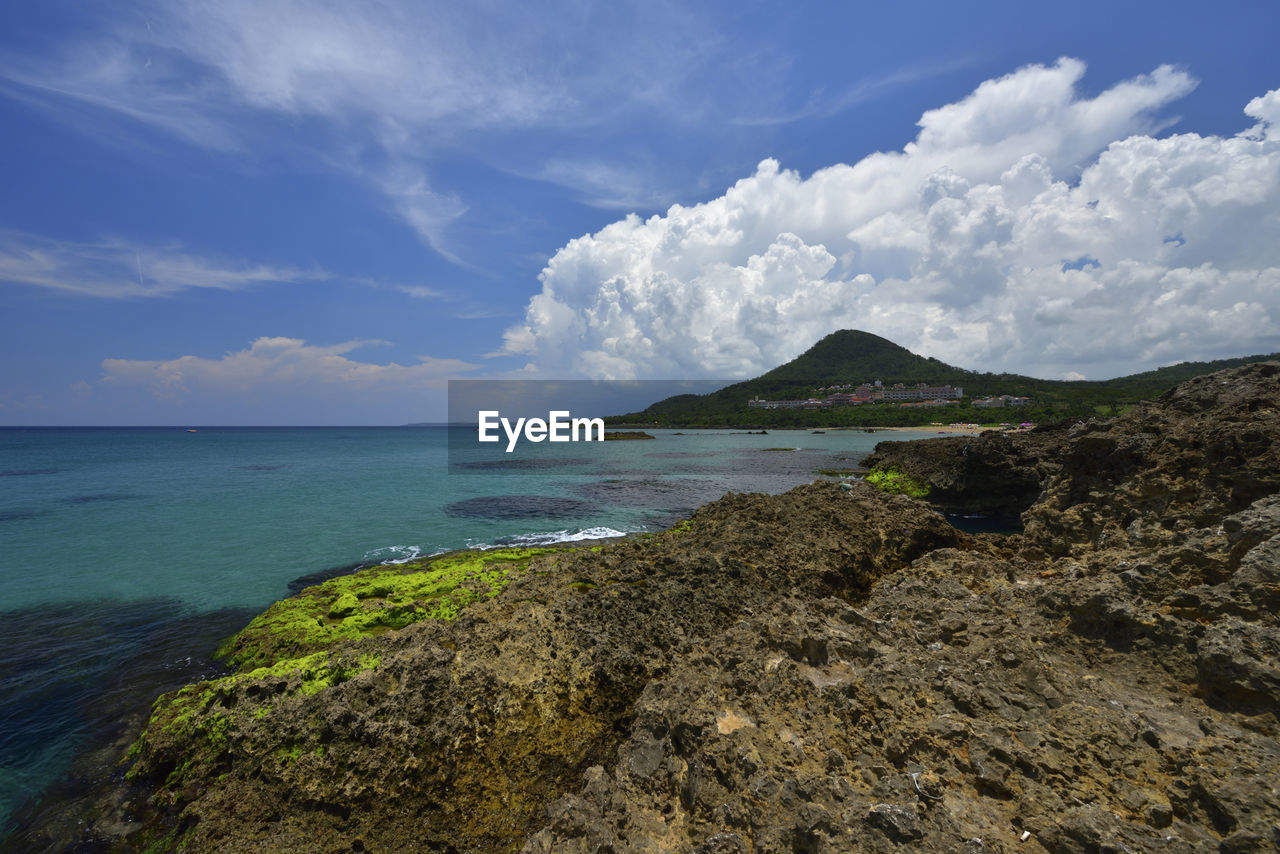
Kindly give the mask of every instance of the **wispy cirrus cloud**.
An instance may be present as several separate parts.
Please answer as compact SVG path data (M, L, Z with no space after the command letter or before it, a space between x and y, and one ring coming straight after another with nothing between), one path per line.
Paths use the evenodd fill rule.
M407 163L401 163L393 166L378 178L377 185L400 217L415 230L421 239L442 256L459 265L465 262L450 248L446 232L449 224L466 213L467 207L457 195L439 193L432 190L425 170Z
M87 242L60 240L12 231L0 231L0 281L106 299L161 297L192 289L238 290L268 283L294 283L327 279L325 272L206 257L186 252L178 247L150 247L114 240Z
M520 171L582 191L591 204L614 204L640 196L636 179L589 163L575 171L563 155L585 128L614 129L628 122L713 122L735 108L718 92L689 81L731 76L714 24L679 2L625 2L602 7L574 2L530 5L489 2L449 5L409 2L344 3L337 0L228 1L134 0L99 10L95 24L70 37L0 52L0 91L96 135L112 129L132 143L134 125L199 146L250 158L265 148L291 146L364 182L423 242L454 262L464 262L448 237L449 227L468 212L468 201L441 184L436 162L444 151L484 161L486 144L496 139L504 161L512 160L510 134L544 134L540 147L518 152Z
M140 141L131 124L172 136L194 146L221 151L241 150L246 141L226 111L228 106L217 81L190 76L180 57L172 51L156 51L125 32L117 34L106 30L95 38L79 40L72 49L64 44L55 48L0 52L0 93L97 138L136 146Z
M905 67L867 77L835 91L817 90L811 92L803 103L778 112L751 112L733 118L735 124L750 127L782 125L802 121L828 118L899 88L958 71L972 64L972 59L957 59L950 61Z
M439 299L446 298L447 295L442 291L424 286L415 285L411 286L398 286L399 290L409 296L420 299Z
M526 176L572 189L585 204L602 209L624 211L665 208L674 202L679 195L674 188L662 187L663 171L651 163L624 162L620 159L608 160L597 158L571 160L558 158L552 158L543 163L536 173Z

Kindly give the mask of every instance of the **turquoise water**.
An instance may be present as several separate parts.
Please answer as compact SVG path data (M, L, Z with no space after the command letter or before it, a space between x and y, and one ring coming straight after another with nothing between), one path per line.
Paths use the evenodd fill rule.
M135 707L145 709L156 692L207 673L216 639L242 626L248 616L288 593L290 583L301 576L364 562L394 560L465 547L597 537L658 528L727 491L780 491L814 479L816 468L848 468L886 434L778 432L763 436L720 431L654 431L655 440L536 447L527 450L522 467L503 455L455 454L449 467L448 428L418 428L92 428L0 429L0 610L7 637L0 663L0 819L66 773L77 752ZM893 434L895 440L932 434Z

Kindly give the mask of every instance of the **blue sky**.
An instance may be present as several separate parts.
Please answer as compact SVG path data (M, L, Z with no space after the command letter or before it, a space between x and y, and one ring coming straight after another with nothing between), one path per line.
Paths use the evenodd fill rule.
M0 360L0 424L389 424L442 419L447 378L741 378L772 368L836 328L863 328L962 367L1100 379L1179 361L1280 350L1280 94L1279 14L1274 3L717 3L125 2L6 3L0 11Z

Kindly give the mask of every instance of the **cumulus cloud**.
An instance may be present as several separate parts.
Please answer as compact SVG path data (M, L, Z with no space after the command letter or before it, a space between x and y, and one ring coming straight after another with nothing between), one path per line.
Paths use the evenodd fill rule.
M963 366L1057 376L1073 371L1096 376L1184 359L1211 358L1277 348L1280 333L1280 143L1275 130L1280 100L1276 90L1250 102L1245 112L1259 124L1238 136L1158 135L1167 125L1157 112L1195 87L1186 72L1165 66L1087 98L1077 92L1084 64L1064 58L1051 66L1034 65L984 83L965 99L924 113L917 137L902 149L821 170L806 179L768 159L719 198L642 220L634 215L567 243L546 265L523 322L506 331L504 353L528 357L532 372L610 378L751 375L792 358L833 329L857 328L883 335L914 350Z
M249 347L214 359L190 355L168 360L104 359L102 383L118 388L142 387L158 399L171 400L233 392L238 398L255 393L267 394L284 393L292 397L330 394L336 385L348 391L407 392L430 388L443 388L448 378L473 370L476 366L460 360L420 356L417 364L378 364L351 359L347 355L358 349L381 344L376 341L351 341L329 346L311 345L300 339L284 337L262 337L252 342Z
M309 281L326 278L325 273L203 257L174 248L137 247L120 241L82 242L58 240L13 231L0 231L0 281L64 291L88 296L113 299L166 296L188 289L236 290L264 283Z
M1262 96L1252 99L1246 106L1244 112L1249 116L1257 120L1258 124L1244 135L1256 138L1274 140L1280 137L1280 90L1272 90Z

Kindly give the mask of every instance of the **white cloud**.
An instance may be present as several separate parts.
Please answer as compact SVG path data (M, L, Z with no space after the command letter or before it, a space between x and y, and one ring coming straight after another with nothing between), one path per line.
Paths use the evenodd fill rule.
M399 290L404 293L414 298L427 299L440 299L445 297L444 293L435 289L424 286L400 286Z
M227 0L214 4L195 2L164 3L153 7L159 21L152 38L160 48L177 48L186 57L217 71L236 98L261 109L303 115L347 116L368 115L414 128L443 119L470 125L519 124L572 104L561 82L544 69L529 69L527 63L535 33L521 26L538 23L534 31L544 29L535 11L510 6L499 15L470 15L420 4L317 2L290 1L266 4L252 0ZM501 29L510 39L483 38L485 29Z
M597 208L624 211L655 208L670 203L674 195L673 191L655 186L655 181L662 171L652 165L615 162L597 158L585 159L570 159L551 158L535 174L525 176L571 188L580 196L584 203Z
M420 356L417 363L409 365L360 362L347 357L350 352L383 343L375 341L351 341L329 346L308 345L304 340L284 337L262 337L248 347L213 359L190 355L168 360L104 359L101 382L115 388L142 387L161 400L181 400L185 398L215 396L229 393L239 401L256 394L268 395L285 394L292 398L331 394L336 385L349 392L412 392L423 389L444 387L448 378L473 370L476 366L460 360Z
M570 0L546 5L481 1L453 5L392 0L361 4L332 0L221 0L138 0L80 12L88 18L72 38L61 32L55 43L0 50L0 93L20 99L100 138L122 137L131 145L147 139L133 130L144 126L199 146L250 157L260 150L308 151L321 162L362 180L431 247L457 262L445 234L467 210L467 202L441 187L438 159L449 154L479 159L487 141L502 150L502 167L583 191L590 203L611 205L649 196L631 170L596 163L572 168L572 150L583 129L617 133L623 116L676 123L732 113L739 103L758 97L773 77L766 66L752 69L760 82L727 104L723 90L707 81L731 81L741 90L730 49L718 41L715 23L683 4L645 0L597 6ZM510 146L511 136L533 130L556 136L537 153Z
M786 124L794 122L831 117L902 86L956 71L972 63L968 60L943 62L899 68L893 71L865 78L836 92L814 91L807 102L799 107L792 106L779 113L757 112L734 117L733 123L744 126L762 126Z
M270 282L299 282L327 278L324 273L202 257L173 248L139 247L115 240L96 242L63 241L11 231L0 231L0 281L58 290L102 298L127 298L167 296L184 290L202 288L235 290Z
M48 406L43 395L37 394L31 394L20 397L7 393L0 393L0 411L6 414L21 413L43 412L47 410Z
M425 171L408 164L402 163L384 173L378 182L379 188L390 199L395 210L418 234L421 239L443 256L456 263L462 263L457 255L449 249L445 233L448 225L466 212L466 206L457 196L431 191Z
M1246 105L1244 112L1259 122L1254 128L1246 132L1246 135L1257 138L1275 140L1280 137L1280 90L1272 90L1264 95L1253 99Z
M367 121L389 143L404 143L433 123L448 123L449 128L523 124L572 105L572 99L548 69L528 69L526 54L537 35L517 29L536 15L513 8L496 20L513 35L511 39L480 38L486 15L449 13L418 4L377 3L356 5L328 0L288 0L266 4L249 0L151 2L140 0L124 15L115 7L56 53L10 51L0 56L0 76L17 85L112 110L203 145L219 147L252 128L228 110L246 106L267 115Z
M568 243L548 262L522 323L506 331L505 353L527 356L537 372L596 377L748 376L792 358L831 330L857 327L961 366L1053 376L1080 370L1096 376L1168 362L1274 350L1280 339L1280 152L1274 126L1280 98L1275 91L1249 103L1248 114L1260 124L1240 137L1152 136L1164 126L1155 112L1194 88L1187 74L1165 66L1086 99L1076 93L1083 63L1065 58L1052 67L1030 66L980 86L964 100L924 113L918 137L900 152L873 154L852 165L835 165L804 179L769 160L718 198L643 221L633 215Z

